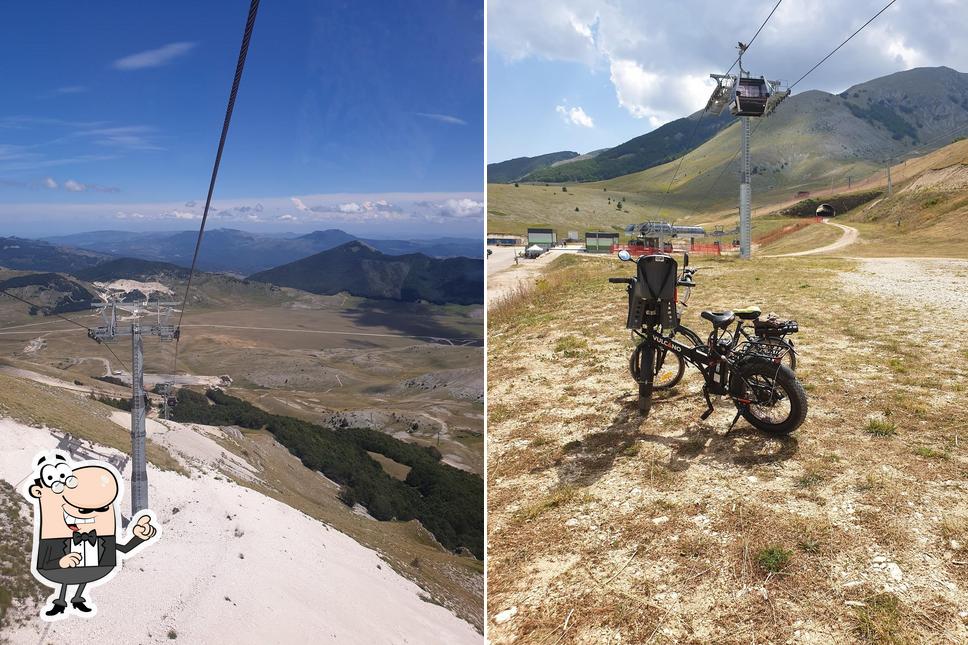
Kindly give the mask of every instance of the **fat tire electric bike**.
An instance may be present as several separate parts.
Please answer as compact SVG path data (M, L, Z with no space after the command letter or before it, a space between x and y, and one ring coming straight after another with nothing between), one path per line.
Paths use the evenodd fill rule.
M704 376L703 395L708 406L700 418L707 419L714 409L710 395L729 395L737 411L730 428L742 417L759 430L775 434L790 434L802 424L807 414L807 397L793 370L782 362L789 349L785 343L762 342L759 336L742 334L743 320L731 311L703 311L700 316L712 324L712 329L706 341L679 321L677 288L682 282L678 274L676 260L667 254L642 255L637 261L637 277L609 278L609 282L627 284L629 308L626 326L639 340L630 358L629 368L638 386L638 411L647 417L651 409L653 392L658 387L670 387L681 379L686 362L692 365ZM626 251L618 255L624 262L632 259ZM730 332L730 327L735 321L738 327ZM787 326L786 333L792 333L793 327ZM688 253L683 264L688 268ZM680 335L688 344L676 339Z

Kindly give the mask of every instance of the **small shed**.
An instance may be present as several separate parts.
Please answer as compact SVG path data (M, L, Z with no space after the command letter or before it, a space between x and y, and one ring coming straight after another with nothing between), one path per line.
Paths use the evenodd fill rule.
M616 232L585 232L585 251L591 253L609 253L614 245L619 244L620 235Z
M554 247L557 243L557 236L554 229L546 228L528 228L527 233L527 246L537 245L546 250Z

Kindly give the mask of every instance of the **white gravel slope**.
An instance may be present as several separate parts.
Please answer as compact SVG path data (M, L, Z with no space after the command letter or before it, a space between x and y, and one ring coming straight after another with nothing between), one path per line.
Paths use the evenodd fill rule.
M195 471L191 478L149 467L150 500L164 531L159 541L132 558L114 579L89 594L99 608L96 618L88 620L73 616L49 626L39 620L4 636L13 644L46 642L99 643L170 643L169 630L173 630L179 643L353 643L368 644L483 643L483 638L474 628L445 609L419 599L420 588L392 571L376 554L345 535L281 503L213 475ZM0 477L17 486L29 474L32 457L40 450L53 448L58 443L49 431L25 426L9 419L0 419ZM111 454L111 449L99 447L100 452ZM127 514L127 498L121 506Z

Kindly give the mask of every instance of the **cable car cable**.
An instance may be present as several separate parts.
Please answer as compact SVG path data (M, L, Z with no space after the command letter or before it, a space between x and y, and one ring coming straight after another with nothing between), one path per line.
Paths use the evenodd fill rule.
M4 289L0 289L0 293L35 308L40 312L44 309L42 306L15 295ZM84 324L55 312L51 312L44 315L52 315L74 325L84 329L90 333L91 328ZM126 370L130 371L124 362L114 351L109 345L102 343L97 343L104 346Z
M804 74L800 78L787 88L789 92L799 83L828 59L855 36L872 22L880 15L896 2L896 0L892 0L839 45L830 52L809 70Z
M671 189L675 182L685 158L692 151L689 150L681 156L673 175L656 212L655 218L658 219L664 207ZM771 11L756 31L753 36L746 45L744 52L751 46L773 15L782 2L782 0L778 0ZM697 121L687 141L692 141L707 111L705 107L697 120ZM724 75L728 75L739 61L741 57L738 57L727 70Z
M778 1L769 14L746 45L746 50L752 45L756 38L765 26L780 5L783 0L778 0ZM729 73L736 65L740 61L740 57L737 58L725 73L724 75L728 75Z
M234 108L259 5L259 0L251 0L235 72L215 160L213 167L205 205L194 251L193 258L187 282L183 301L176 329L180 327L187 306L193 275L195 271L219 168L224 147ZM176 373L180 334L175 341L172 373Z
M848 42L876 19L880 15L896 2L896 0L892 0L835 48L831 51L786 89L791 92L792 89L827 60ZM706 191L703 197L703 202L721 178L729 166L739 154L739 149L733 156L724 166L717 178ZM762 122L759 120L753 128L751 135L756 131ZM775 108L779 109L779 105Z

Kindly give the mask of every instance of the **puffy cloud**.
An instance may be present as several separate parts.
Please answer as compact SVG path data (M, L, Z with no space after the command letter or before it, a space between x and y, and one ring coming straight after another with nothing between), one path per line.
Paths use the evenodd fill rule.
M186 54L195 47L195 43L189 42L174 42L155 49L140 52L115 60L112 65L115 69L126 70L132 70L163 66Z
M297 210L304 212L309 212L310 210L305 204L302 200L296 197L290 197L291 201Z
M82 192L86 189L85 185L78 182L72 179L68 179L68 180L64 182L64 188L71 192Z
M54 179L50 177L46 177L42 182L45 188L54 189L58 188L58 184Z
M556 110L562 117L564 122L588 128L593 128L594 124L593 119L585 113L581 106L569 108L562 105L557 105Z
M594 73L607 72L618 104L630 114L656 124L702 109L710 91L708 73L725 71L736 58L735 41L749 39L774 5L757 0L737 0L726 13L715 0L697 0L687 3L668 3L658 12L652 4L634 0L533 0L525 4L514 0L488 0L488 48L509 63L530 59L581 63ZM949 0L925 0L919 3L897 3L809 76L797 91L815 88L838 92L853 84L912 67L946 65L961 70L968 69L968 39L963 38L961 26L968 23L968 3ZM754 74L791 82L812 67L823 55L865 22L884 4L872 2L845 3L832 0L804 0L780 5L743 60Z

